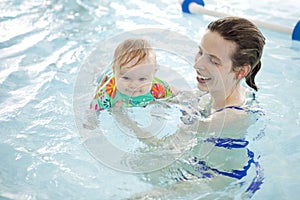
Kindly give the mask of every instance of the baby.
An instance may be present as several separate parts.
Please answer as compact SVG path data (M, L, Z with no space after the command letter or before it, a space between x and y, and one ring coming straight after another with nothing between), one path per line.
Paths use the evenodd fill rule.
M170 86L165 82L156 77L155 74L157 70L156 57L155 52L147 41L143 39L127 39L118 45L114 53L114 60L112 68L112 75L109 77L105 76L97 88L96 93L90 105L91 109L99 111L113 107L128 106L145 106L156 99L165 99L172 96L172 92Z

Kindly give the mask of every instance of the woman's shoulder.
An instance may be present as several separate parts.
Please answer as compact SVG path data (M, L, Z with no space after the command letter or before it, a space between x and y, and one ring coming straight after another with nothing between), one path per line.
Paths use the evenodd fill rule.
M223 113L223 111L227 113L231 113L238 114L243 115L241 114L256 113L260 114L263 112L260 106L259 107L259 103L256 98L256 94L253 90L249 89L245 89L245 94L244 101L242 105L229 105L219 109L212 111L212 114L216 114Z
M232 128L233 125L242 126L240 125L247 126L248 126L258 120L264 113L258 102L256 98L256 94L253 90L247 89L245 92L245 99L243 104L239 106L227 106L221 109L212 112L211 117L218 121L223 121L224 125L228 125Z

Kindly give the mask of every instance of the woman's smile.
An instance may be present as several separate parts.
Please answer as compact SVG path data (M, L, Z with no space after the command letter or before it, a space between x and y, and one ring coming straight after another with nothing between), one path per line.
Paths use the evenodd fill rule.
M211 78L205 77L201 75L198 75L197 77L197 81L200 83L205 83L210 80L211 80Z
M207 82L211 80L212 79L206 76L201 74L197 71L197 77L196 78L198 82L202 84L206 84Z

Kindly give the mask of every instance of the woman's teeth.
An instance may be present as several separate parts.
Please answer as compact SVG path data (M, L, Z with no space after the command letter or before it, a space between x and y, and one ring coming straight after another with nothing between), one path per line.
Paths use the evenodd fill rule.
M198 78L204 80L209 80L210 78L200 75L198 75Z

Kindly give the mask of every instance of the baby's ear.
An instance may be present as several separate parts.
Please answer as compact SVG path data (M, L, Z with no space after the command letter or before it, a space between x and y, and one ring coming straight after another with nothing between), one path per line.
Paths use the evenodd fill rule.
M249 74L251 70L251 67L248 63L247 65L243 65L237 72L236 75L236 79L240 80L245 77Z

